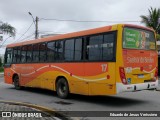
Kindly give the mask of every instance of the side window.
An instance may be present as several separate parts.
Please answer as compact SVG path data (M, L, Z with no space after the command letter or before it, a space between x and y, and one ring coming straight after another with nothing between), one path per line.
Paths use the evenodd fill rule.
M65 53L64 55L65 59L65 60L70 61L74 60L74 39L70 39L72 40L66 40L65 43L65 51L64 49Z
M77 38L79 39L75 39L75 48L74 52L75 50L74 56L75 58L73 59L77 60L81 60L82 58L82 38Z
M86 43L87 41L87 48L86 59L93 61L113 61L115 57L115 44L116 32L111 32L103 34L99 35L93 36L88 37Z
M5 54L5 59L4 60L5 64L11 64L12 62L12 56L13 56L12 52L12 48L7 48Z
M21 51L21 48L19 47L17 47L17 57L16 55L17 59L17 63L20 63L21 53L20 55Z
M102 49L103 39L103 35L98 35L96 36L92 36L88 38L87 45L88 43L87 48L88 60L102 60Z
M115 45L115 34L112 33L104 35L103 51L103 60L112 60L113 59L115 55L114 51Z
M39 58L40 62L42 62L46 61L46 44L45 43L41 43L40 45L39 43L39 50L40 54L39 52Z
M32 60L32 45L28 45L27 48L27 57L26 55L27 62L31 62Z
M32 60L34 62L39 62L39 45L38 44L34 44L33 47Z
M56 50L55 55L55 60L63 60L63 41L57 41L55 47Z
M55 42L49 42L47 45L47 60L50 62L55 60L54 56L55 58Z
M27 46L23 46L21 50L21 63L25 63L26 61L26 56L27 50Z
M17 55L17 47L15 48L13 48L13 58L12 62L15 63L16 63Z

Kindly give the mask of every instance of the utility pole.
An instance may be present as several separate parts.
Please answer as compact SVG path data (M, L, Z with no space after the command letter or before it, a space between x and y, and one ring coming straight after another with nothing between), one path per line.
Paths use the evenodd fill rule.
M35 26L35 38L36 40L39 36L38 35L38 21L39 19L36 15Z
M33 16L30 11L29 13L28 11L29 15L31 15L32 18L35 25L35 39L38 39L39 35L38 37L38 23L39 19L36 15L36 19L35 20Z

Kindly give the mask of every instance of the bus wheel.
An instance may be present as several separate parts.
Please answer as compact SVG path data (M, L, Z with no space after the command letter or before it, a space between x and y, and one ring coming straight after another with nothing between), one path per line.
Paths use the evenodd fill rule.
M17 74L14 78L14 85L15 89L20 90L21 88L20 84L19 83L19 78Z
M56 82L56 91L58 96L63 99L67 98L69 94L69 88L67 80L65 78L61 78L57 80L59 81Z

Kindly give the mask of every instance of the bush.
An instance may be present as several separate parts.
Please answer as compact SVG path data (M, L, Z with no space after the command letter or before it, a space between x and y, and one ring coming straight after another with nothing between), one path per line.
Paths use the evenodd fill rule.
M160 42L160 34L157 34L156 36L157 40L159 40Z
M0 72L4 72L4 71L3 67L0 67Z

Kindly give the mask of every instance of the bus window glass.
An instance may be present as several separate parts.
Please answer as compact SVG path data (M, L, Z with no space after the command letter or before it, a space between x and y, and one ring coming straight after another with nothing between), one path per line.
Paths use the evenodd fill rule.
M6 50L5 57L5 62L4 60L5 64L11 64L12 62L12 55L13 57L12 53L12 49L11 48L7 48Z
M25 63L26 61L26 56L27 46L23 46L21 50L21 63Z
M27 57L26 55L27 62L31 62L32 60L32 45L28 45L27 48Z
M154 35L155 34L151 31L141 29L131 28L127 28L129 27L125 28L124 27L123 36L123 48L134 49L152 50L155 50L156 48L156 41Z
M80 39L76 39L75 42L75 49L74 52L75 50L74 57L75 55L75 60L81 60L82 58L82 38L78 38Z
M63 41L57 41L55 46L56 50L55 57L56 60L63 60Z
M37 44L33 45L33 47L32 60L34 62L39 62L39 46L40 45Z
M17 55L17 48L13 48L13 58L12 62L15 63L16 63Z
M49 42L47 45L47 60L50 62L55 60L54 55L55 57L55 42Z
M70 39L72 40L66 40L65 43L65 54L64 57L65 55L65 60L69 61L73 61L74 57L74 39Z
M17 63L21 62L20 61L20 58L21 54L20 56L21 51L20 47L17 47Z
M46 61L46 44L45 43L41 43L39 46L39 50L40 54L39 52L40 55L39 56L40 62L42 62Z
M97 36L93 36L89 37L89 44L87 46L88 56L88 60L102 60L102 47L103 39L103 35L99 35Z
M111 33L109 34L104 35L104 41L102 45L103 51L103 60L113 60L114 54L114 39L115 41L114 35L116 34Z

